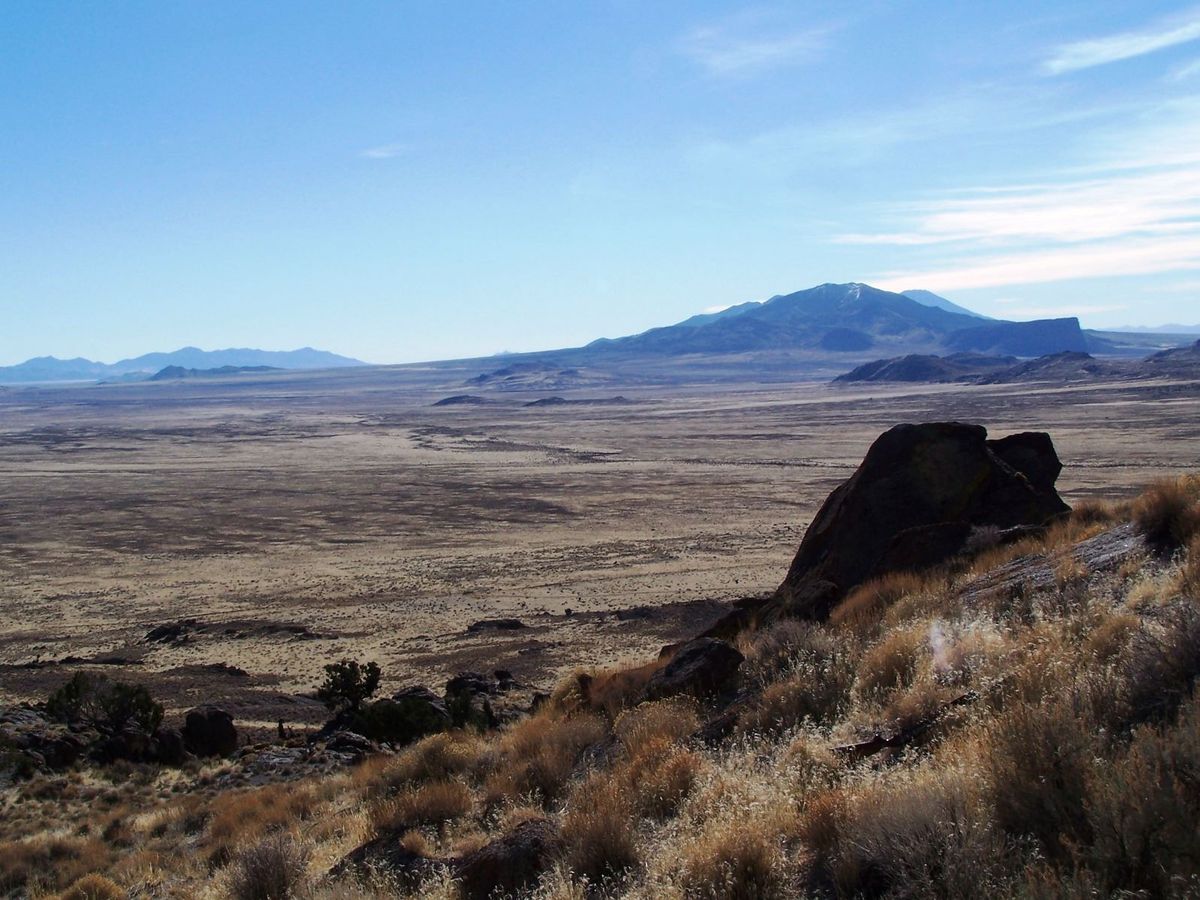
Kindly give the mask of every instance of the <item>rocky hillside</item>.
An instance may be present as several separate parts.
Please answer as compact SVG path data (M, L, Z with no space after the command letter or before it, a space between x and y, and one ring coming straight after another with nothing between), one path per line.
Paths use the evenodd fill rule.
M0 821L0 890L11 896L390 897L689 898L1187 896L1199 881L1200 752L1200 475L1159 482L1133 503L1064 505L1054 487L1061 466L1049 435L1029 433L990 438L978 425L901 425L879 436L856 473L830 495L811 525L776 593L739 604L715 630L634 666L582 668L526 712L505 714L499 678L464 674L439 695L420 689L343 706L320 736L230 749L225 719L207 710L180 740L176 759L151 758L111 745L112 724L51 724L67 700L0 716L9 774ZM71 763L31 756L29 733L48 726L92 747ZM347 667L326 683L343 700L370 681L369 670Z

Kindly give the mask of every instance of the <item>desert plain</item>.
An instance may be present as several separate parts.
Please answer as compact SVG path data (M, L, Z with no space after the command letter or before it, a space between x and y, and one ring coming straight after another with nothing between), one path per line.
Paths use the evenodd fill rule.
M618 376L575 389L475 390L476 401L434 405L464 392L474 369L466 364L288 373L175 382L0 389L0 702L41 699L80 667L143 683L175 714L201 702L223 705L249 730L313 728L326 714L312 696L324 664L348 657L380 663L386 692L418 682L435 688L458 670L510 670L525 692L547 689L566 672L653 656L661 646L699 632L738 598L771 592L781 581L806 526L829 491L852 472L876 435L896 423L954 419L984 424L993 437L1024 430L1048 430L1065 465L1057 486L1067 501L1129 497L1152 479L1196 469L1200 458L1200 383L1159 379L1083 384L832 386L824 380L672 379L623 383ZM526 405L553 395L567 402Z

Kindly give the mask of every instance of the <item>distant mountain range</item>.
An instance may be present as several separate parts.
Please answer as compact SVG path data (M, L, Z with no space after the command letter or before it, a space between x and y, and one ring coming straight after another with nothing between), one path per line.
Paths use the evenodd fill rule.
M290 351L269 351L247 348L236 348L208 351L193 347L185 347L172 352L155 352L109 364L78 358L62 360L51 356L34 358L13 366L0 367L0 383L62 382L67 381L94 381L110 379L135 380L139 372L147 379L167 368L176 367L180 370L207 370L231 367L242 369L260 367L279 369L315 369L367 365L361 361L329 352L308 347Z
M1092 348L1076 317L1017 323L988 319L927 291L912 291L902 294L879 290L863 283L823 285L757 303L744 303L716 313L694 316L677 324L626 337L594 341L583 349L596 353L654 354L739 353L773 350L808 350L821 353L862 354L872 350L976 352L1030 357L1064 350L1085 351Z

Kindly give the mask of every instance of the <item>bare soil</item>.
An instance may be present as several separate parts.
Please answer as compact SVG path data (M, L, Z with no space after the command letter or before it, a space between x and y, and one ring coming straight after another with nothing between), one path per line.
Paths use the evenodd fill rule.
M147 683L176 712L200 702L219 702L248 724L316 723L323 713L310 695L324 664L347 656L379 661L389 691L417 681L435 687L459 669L509 669L529 688L545 688L567 670L637 658L708 626L732 599L770 591L780 582L808 522L828 492L851 473L876 435L896 423L953 419L983 423L994 437L1022 429L1050 431L1065 465L1058 487L1068 501L1129 496L1153 478L1200 467L1200 383L1162 380L1095 384L844 386L739 382L694 385L621 383L552 391L568 400L602 400L620 393L628 402L526 405L549 392L473 389L493 402L434 407L436 400L465 392L464 372L451 368L374 368L176 383L16 388L0 391L0 701L41 698L81 666ZM177 640L147 639L152 629L194 619ZM515 617L527 628L467 630L472 622Z

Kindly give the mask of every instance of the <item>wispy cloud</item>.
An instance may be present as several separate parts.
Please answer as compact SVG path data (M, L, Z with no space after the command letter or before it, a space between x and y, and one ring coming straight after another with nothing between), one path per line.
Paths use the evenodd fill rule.
M1055 75L1089 68L1140 56L1166 48L1200 39L1200 6L1173 16L1159 19L1139 30L1128 31L1107 36L1068 43L1056 47L1044 65L1045 72Z
M1176 83L1186 81L1200 74L1200 58L1197 58L1181 65L1172 70L1167 76L1167 80Z
M906 270L886 272L875 281L884 286L910 287L916 283L934 291L1054 282L1108 276L1141 275L1200 270L1200 104L1190 100L1165 102L1117 132L1093 131L1087 144L1105 147L1074 168L1050 172L1034 182L988 185L891 205L880 216L885 225L875 232L841 234L833 239L838 243L904 247L916 263ZM938 260L922 269L918 261L936 252Z
M389 159L404 155L409 149L409 145L404 143L393 143L391 144L381 145L365 149L359 155L364 158L371 159Z
M834 29L830 26L818 26L780 30L758 16L739 16L721 22L694 27L677 41L677 50L715 76L735 76L751 74L774 67L810 62L819 57Z
M1200 232L1167 240L1145 239L1105 242L1046 250L1020 252L965 261L947 268L888 272L869 281L879 287L891 290L905 290L917 283L934 292L1053 282L1089 278L1151 274L1176 271L1200 270Z

